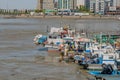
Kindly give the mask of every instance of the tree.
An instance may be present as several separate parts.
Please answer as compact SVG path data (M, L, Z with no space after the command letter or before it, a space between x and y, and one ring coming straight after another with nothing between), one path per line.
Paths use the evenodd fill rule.
M43 10L36 9L35 12L38 13L43 12Z
M0 14L2 14L2 10L0 8Z
M26 14L28 14L28 10L26 8L25 13Z
M79 10L83 12L89 12L89 11L85 6L81 5L80 6Z

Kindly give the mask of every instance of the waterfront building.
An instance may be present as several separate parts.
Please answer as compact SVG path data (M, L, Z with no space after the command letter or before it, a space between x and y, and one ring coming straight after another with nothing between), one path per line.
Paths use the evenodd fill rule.
M90 11L95 13L96 1L97 0L90 0Z
M117 1L118 0L105 0L105 12L112 11L116 11Z
M95 13L98 14L104 14L105 8L105 0L90 0L90 11Z
M106 0L106 9L105 13L109 15L120 15L120 0Z
M75 9L76 7L77 1L75 0L58 0L58 9Z
M100 14L104 14L105 8L105 0L96 0L96 2L95 13Z
M54 0L54 8L57 9L58 7L58 1Z
M113 0L113 7L116 7L117 5L117 0Z
M51 10L54 9L54 1L52 0L43 0L43 9Z
M105 5L108 7L113 5L112 1L113 2L114 1L109 0L105 0Z
M38 0L37 5L37 9L42 10L43 9L50 10L54 9L54 0Z
M120 7L120 0L118 0L116 1L117 5L116 3L117 7Z
M117 0L117 5L116 10L117 8L117 14L120 15L120 0Z
M37 0L37 8L38 10L42 10L43 8L43 0Z
M79 8L81 6L85 6L85 0L77 0L77 7Z
M87 10L90 10L90 0L85 0L85 6Z

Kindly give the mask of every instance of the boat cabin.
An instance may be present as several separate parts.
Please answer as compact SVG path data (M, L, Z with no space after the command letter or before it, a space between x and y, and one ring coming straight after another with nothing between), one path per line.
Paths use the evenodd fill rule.
M115 64L115 57L116 59L115 54L103 54L103 58L102 63L109 64Z

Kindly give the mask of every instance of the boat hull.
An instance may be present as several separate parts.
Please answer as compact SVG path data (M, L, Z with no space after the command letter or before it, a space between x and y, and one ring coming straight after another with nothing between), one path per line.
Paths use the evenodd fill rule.
M47 52L48 50L48 53L59 53L60 51L58 49L54 48L48 48Z
M48 48L44 47L41 47L37 50L42 51L48 51Z
M102 72L100 71L89 71L89 74L98 76L99 75L105 75L100 73ZM117 72L113 71L112 74L104 74L107 75L116 75L116 74L120 75L120 71Z

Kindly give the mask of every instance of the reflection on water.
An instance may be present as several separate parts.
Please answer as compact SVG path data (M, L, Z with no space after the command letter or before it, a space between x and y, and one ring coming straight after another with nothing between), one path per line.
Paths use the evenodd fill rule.
M52 27L61 27L66 24L70 25L72 27L76 27L78 31L81 29L89 28L87 29L90 31L109 31L118 29L119 25L119 21L109 20L85 20L67 19L0 19L0 79L3 80L80 80L78 79L86 80L82 74L76 74L78 69L75 67L78 65L70 64L63 64L59 63L45 62L46 56L50 56L49 55L48 53L44 51L42 52L37 49L40 47L33 44L33 39L36 34L42 32L40 33L46 32L46 27L49 26L49 28Z

